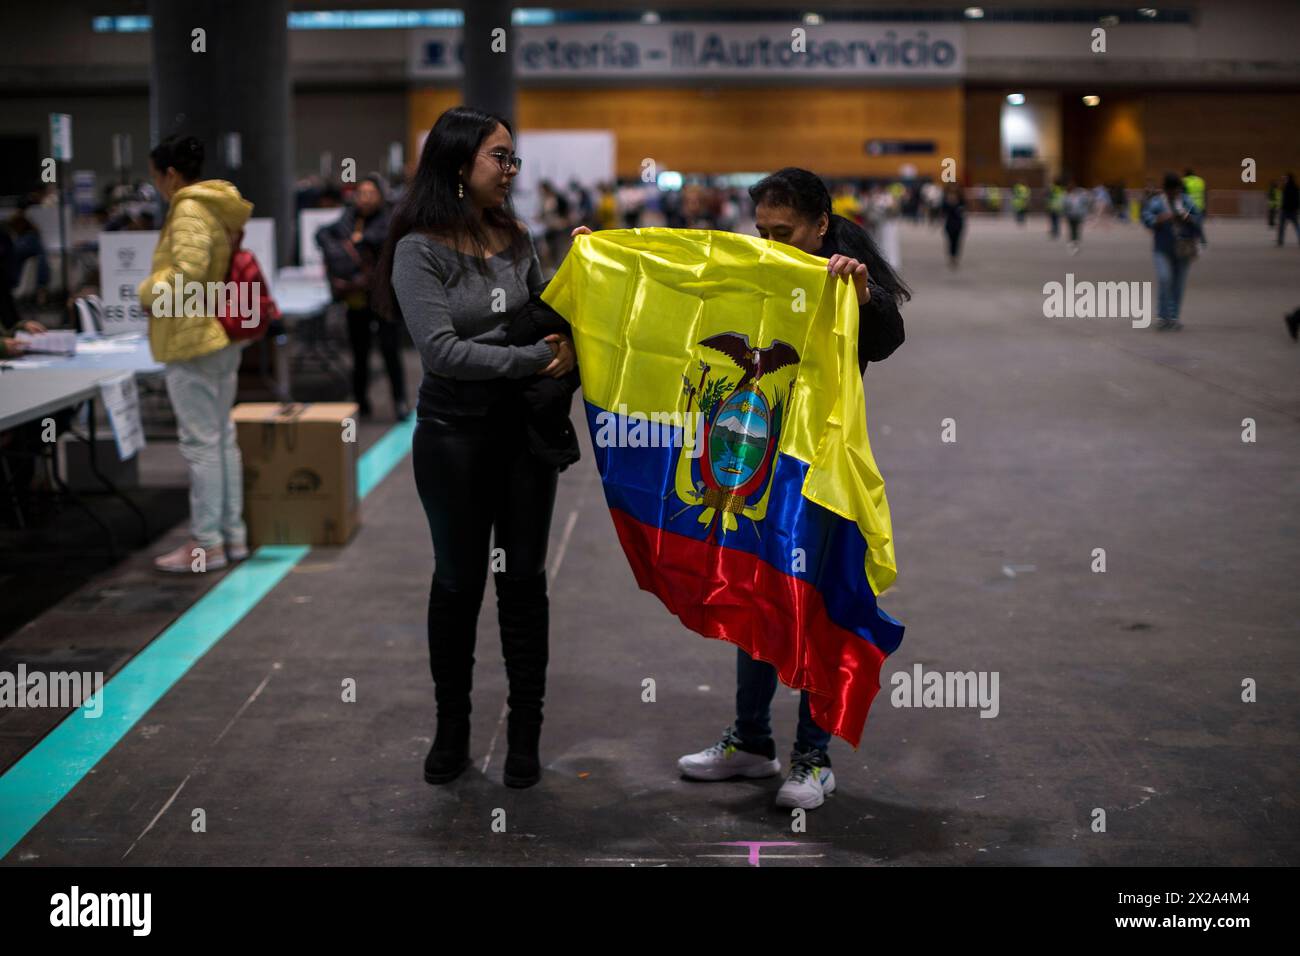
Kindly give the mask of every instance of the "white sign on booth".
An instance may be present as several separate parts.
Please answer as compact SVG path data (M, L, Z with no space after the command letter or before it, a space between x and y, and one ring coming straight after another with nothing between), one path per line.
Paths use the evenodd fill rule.
M323 257L315 238L317 230L339 219L345 211L344 207L318 209L304 209L299 212L298 227L300 263L304 266L323 266Z
M140 413L138 393L134 373L128 371L100 383L100 392L111 426L120 460L126 461L146 446L146 440Z
M512 187L512 199L516 214L533 225L535 233L540 231L541 200L539 186L542 180L549 180L559 191L565 191L570 181L575 180L592 190L599 183L614 182L616 144L613 132L606 130L557 130L553 131L523 131L518 134L516 150L524 160Z
M139 284L151 275L153 255L160 233L156 231L110 231L99 234L100 287L103 304L103 334L110 334L148 331L148 317L138 302L137 291ZM254 218L247 221L242 245L254 254L273 293L276 273L274 220L270 218Z
M275 282L276 264L275 225L274 220L268 217L250 218L245 227L242 247L252 253L256 258L268 285L268 292L273 295Z
M154 231L112 231L99 234L99 257L101 297L103 302L103 333L108 334L147 331L148 317L139 304L137 294L137 286L151 274L152 258L160 233Z

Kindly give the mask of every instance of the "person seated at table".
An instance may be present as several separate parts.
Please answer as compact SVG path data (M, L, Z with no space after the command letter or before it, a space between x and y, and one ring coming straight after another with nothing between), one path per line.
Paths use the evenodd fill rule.
M25 204L15 212L7 224L7 230L12 239L13 272L8 278L8 284L11 289L16 288L20 282L24 265L28 259L34 259L36 263L36 288L33 294L38 303L43 303L51 276L45 248L39 229L27 216Z
M0 501L12 502L21 520L17 527L24 527L29 496L36 469L37 452L42 448L42 424L37 421L23 424L7 431L0 432L0 455L6 458L7 467L0 469ZM34 320L24 320L19 316L8 283L3 281L8 257L7 235L0 228L0 359L19 357L26 351L25 343L15 337L13 333L20 330L35 333L46 331L42 324Z
M16 266L16 257L13 243L5 230L0 229L0 359L21 356L26 349L23 342L14 337L13 333L20 330L36 334L47 330L39 321L22 319L15 304L9 279Z
M13 333L19 331L24 331L35 334L47 331L43 325L35 320L22 320L10 330L0 325L0 358L14 358L23 355L26 350L26 343L15 337Z

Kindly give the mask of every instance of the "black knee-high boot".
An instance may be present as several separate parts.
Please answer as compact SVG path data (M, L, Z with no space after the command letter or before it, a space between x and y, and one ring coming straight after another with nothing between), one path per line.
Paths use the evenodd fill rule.
M437 707L437 726L435 740L425 760L425 780L433 784L446 783L458 777L469 765L469 750L472 677L476 628L481 601L481 591L473 594L454 592L444 587L435 578L431 585L428 615L428 636L431 674L434 682Z
M544 572L527 578L511 578L502 573L495 574L502 646L509 686L508 700L509 710L507 733L508 748L503 777L506 784L513 787L529 787L541 779L539 749L546 670L548 659L548 605L546 576Z

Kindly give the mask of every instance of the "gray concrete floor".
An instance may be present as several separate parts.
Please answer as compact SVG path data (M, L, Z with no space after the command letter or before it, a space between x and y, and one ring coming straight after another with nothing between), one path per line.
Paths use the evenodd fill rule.
M521 793L502 787L504 678L490 592L480 628L472 770L451 786L426 786L420 767L434 730L423 621L432 557L407 458L365 503L363 529L346 549L318 549L218 644L4 861L41 864L746 864L746 852L726 841L795 842L763 851L764 864L1296 864L1300 858L1297 793L1299 603L1293 581L1300 553L1300 349L1284 333L1281 315L1300 305L1299 251L1274 249L1263 225L1212 222L1209 253L1192 267L1181 334L1132 329L1126 320L1044 319L1041 288L1049 280L1151 280L1150 240L1136 227L1089 228L1077 257L1032 226L975 220L960 271L944 267L939 233L906 226L903 261L916 298L906 309L907 345L866 375L872 445L889 487L901 576L881 604L908 625L903 647L888 661L860 750L831 745L839 789L798 834L772 803L779 779L702 785L677 778L676 756L709 745L732 718L734 649L687 632L634 582L619 549L589 457L562 476L552 535L552 649L542 784ZM1001 712L991 720L970 709L892 708L889 675L919 663L929 670L998 672ZM793 738L797 697L782 687L773 706L781 757ZM52 622L35 621L20 636L33 649ZM340 681L356 678L359 701L340 703ZM643 678L656 678L657 703L641 702ZM1107 573L1091 572L1093 548L1106 549ZM206 810L208 832L191 833L191 812ZM1258 441L1242 443L1242 418L1256 420ZM1241 702L1244 679L1258 682L1258 703ZM1091 831L1094 807L1107 811L1106 833ZM945 418L956 419L956 442L940 441ZM157 582L137 572L128 586L147 592ZM504 811L506 832L492 831L495 812ZM162 629L155 613L135 626Z

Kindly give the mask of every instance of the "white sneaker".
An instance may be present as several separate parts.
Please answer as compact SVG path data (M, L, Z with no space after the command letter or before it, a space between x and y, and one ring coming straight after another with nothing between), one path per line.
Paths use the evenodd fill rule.
M820 765L817 755L798 755L792 759L791 772L779 791L775 801L777 807L811 809L819 807L824 803L826 796L834 792L836 784L831 768Z
M758 778L773 776L781 771L780 760L738 749L741 741L730 727L721 740L708 749L681 757L678 762L679 772L691 779L705 781L718 781L735 777Z

